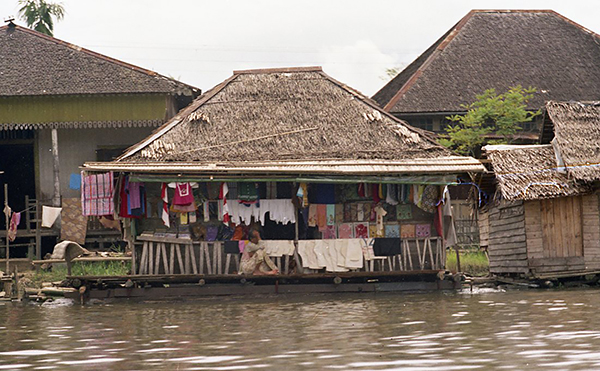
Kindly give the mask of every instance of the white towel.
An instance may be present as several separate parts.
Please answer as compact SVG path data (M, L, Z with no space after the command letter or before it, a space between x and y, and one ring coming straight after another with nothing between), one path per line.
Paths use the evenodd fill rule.
M54 224L61 212L62 208L58 207L56 207L42 206L42 227L50 228Z
M302 260L302 267L312 269L320 269L324 267L319 265L315 251L315 240L302 240L298 242L298 252Z
M359 269L363 267L363 256L362 249L363 239L348 239L346 244L345 257L345 267L352 269Z
M265 250L268 256L275 257L280 257L286 255L293 255L295 247L293 241L287 240L262 240L265 246Z

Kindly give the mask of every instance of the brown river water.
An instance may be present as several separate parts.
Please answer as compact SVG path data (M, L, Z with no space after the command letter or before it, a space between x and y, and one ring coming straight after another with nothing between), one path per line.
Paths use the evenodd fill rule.
M93 303L83 306L64 300L43 304L0 302L0 370L258 370L262 369L293 370L526 370L581 370L600 369L600 289L503 291L482 289L473 291L408 294L358 294L254 297L250 298L216 298L178 302L137 302Z

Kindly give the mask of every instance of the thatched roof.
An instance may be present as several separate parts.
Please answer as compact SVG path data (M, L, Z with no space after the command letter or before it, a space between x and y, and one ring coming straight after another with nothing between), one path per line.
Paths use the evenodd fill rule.
M190 96L199 94L198 89L148 70L123 62L11 23L0 28L0 96L28 96L51 95L153 93L181 94Z
M542 108L546 100L600 100L600 36L551 10L474 10L469 13L410 65L372 97L388 112L399 113L464 112L463 104L470 104L487 89L494 88L499 92L506 91L509 87L517 85L537 87L538 91L530 102L530 108Z
M591 188L587 185L579 183L569 178L567 173L557 167L555 152L552 145L499 145L483 147L491 161L498 185L498 189L504 199L511 200L521 199L527 200L553 198L577 195L591 192Z
M366 166L381 165L392 160L401 162L403 166L417 165L419 158L431 169L436 166L466 164L465 158L457 157L429 137L427 132L414 128L386 113L366 97L323 73L320 67L236 71L233 76L204 94L150 136L132 147L115 162L119 166L130 164L173 168L183 164L201 169L203 164L215 168L268 167L321 166L330 167L332 162L346 165L353 160L367 161ZM483 171L482 166L466 158L470 164L467 171Z
M570 177L583 181L595 181L600 180L600 108L599 103L561 102L550 101L546 105L547 114L554 126L554 140L560 153Z

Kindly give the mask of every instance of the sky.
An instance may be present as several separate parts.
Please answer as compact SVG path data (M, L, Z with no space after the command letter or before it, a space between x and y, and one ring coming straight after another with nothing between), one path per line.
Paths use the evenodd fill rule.
M55 23L54 36L62 40L177 79L206 91L232 75L234 70L281 67L320 66L332 77L370 96L384 86L387 80L386 69L406 67L472 9L552 9L591 30L600 34L600 1L590 0L553 1L441 0L411 1L371 0L304 0L300 1L270 0L62 0L66 13L64 20ZM18 19L18 0L0 0L0 17L4 20L13 14L17 24L25 26L24 22Z

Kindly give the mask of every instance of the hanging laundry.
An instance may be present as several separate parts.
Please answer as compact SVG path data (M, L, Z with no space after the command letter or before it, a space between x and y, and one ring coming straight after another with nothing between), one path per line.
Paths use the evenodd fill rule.
M85 175L82 171L81 202L83 215L90 216L112 215L114 213L113 192L113 173L111 172L100 174Z
M335 184L326 184L318 183L312 185L312 190L310 199L312 199L312 202L319 204L333 204L336 202L335 197Z
M140 187L140 183L138 182L128 182L126 191L128 195L129 205L130 209L136 209L141 208Z
M173 205L188 205L195 201L194 200L192 186L187 182L176 182L175 185L175 192L173 200Z
M7 233L8 238L11 242L15 240L17 235L17 228L20 222L21 218L21 213L13 213L10 220L9 229Z
M440 199L439 194L439 187L435 185L427 185L424 189L421 199L420 208L426 212L430 213L434 213L436 211L439 200Z
M210 220L210 213L209 202L207 199L203 204L203 217L204 222L209 222ZM238 222L236 221L235 221L236 223Z
M382 200L381 199L379 195L379 185L377 184L371 184L372 196L373 201L374 203L378 203Z
M412 211L411 204L401 204L403 205L398 205L396 209L397 211L397 220L407 220L412 219Z
M336 239L337 237L336 229L335 225L327 225L325 229L322 232L322 238L325 239Z
M392 205L396 205L399 203L397 199L398 187L397 185L393 184L388 184L387 186L387 190L386 203Z
M230 219L229 208L227 202L228 187L226 182L222 182L220 190L219 199L222 200L222 211L221 209L222 220L225 225L229 225Z
M347 203L346 203L344 204L343 205L344 213L343 218L345 222L352 222L352 209L351 204Z
M409 238L414 238L416 237L415 226L414 224L402 224L401 227L400 234L402 239Z
M335 223L338 224L342 223L344 220L344 205L342 204L335 204Z
M354 231L352 223L343 223L338 226L338 238L343 239L355 238L354 237Z
M386 225L385 228L385 237L388 238L399 238L400 236L400 226L397 224L392 224L390 225Z
M195 211L193 212L189 212L188 214L188 218L189 224L193 224L197 222L197 216Z
M317 225L318 220L317 217L317 205L315 204L310 204L309 206L308 219L308 226L311 227L316 227Z
M259 198L256 183L252 182L238 182L238 199L243 202L256 202Z
M305 183L300 183L298 190L296 195L302 200L302 207L306 207L309 205L308 196L307 184Z
M331 225L330 226L335 224L335 204L327 204L327 212L326 210L327 216L327 225Z
M354 237L357 238L368 238L368 228L369 224L367 223L355 223L354 226Z
M327 224L327 205L323 204L318 204L317 207L317 224L321 232L324 229Z
M167 185L166 183L162 183L161 189L162 209L161 218L165 226L170 227L170 223L168 207L168 198Z
M365 221L364 203L358 203L356 207L357 207L357 215L356 220L360 222Z
M184 213L180 213L180 224L183 225L187 225L188 223L188 213L186 212Z
M359 197L364 198L365 196L365 183L359 183L358 186L358 190L357 192Z
M429 224L417 224L415 228L415 234L417 238L423 238L430 237L431 235L431 225Z
M63 208L57 207L42 206L42 227L49 228L53 225L60 214L62 209Z
M387 211L380 205L379 205L375 207L376 218L377 234L377 235L382 236L384 235L384 231L383 218L386 214L387 216Z

